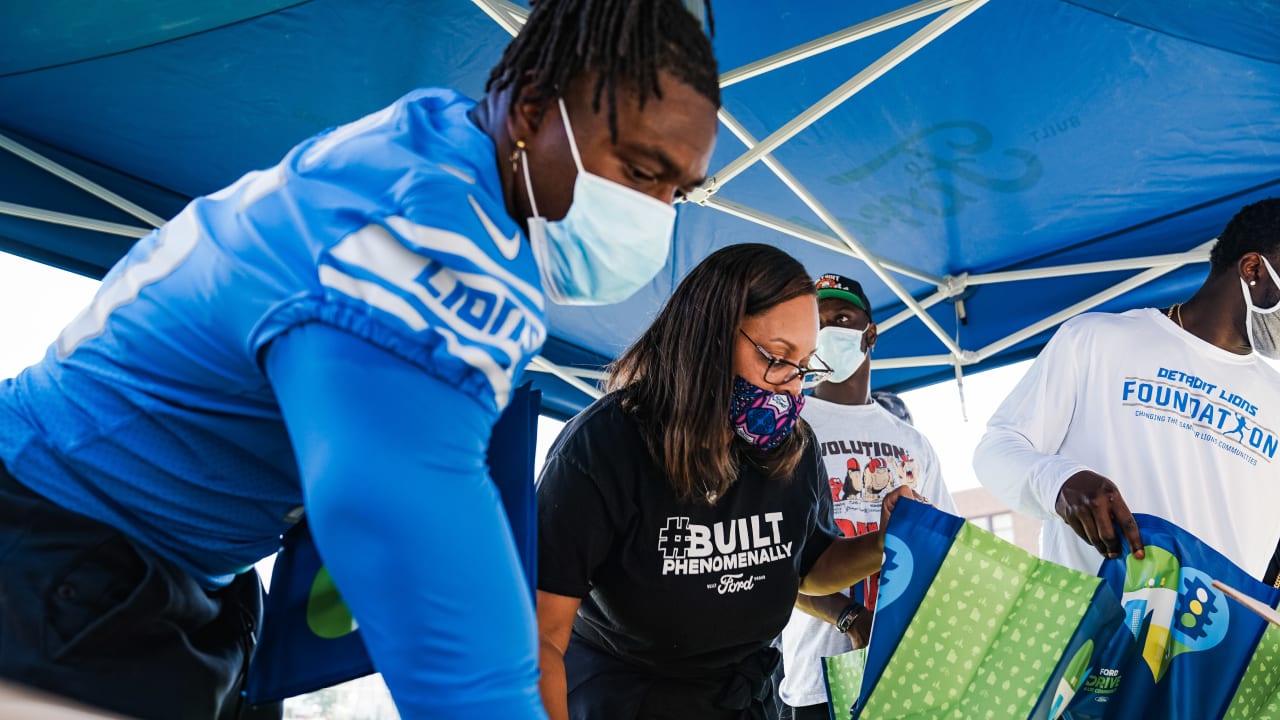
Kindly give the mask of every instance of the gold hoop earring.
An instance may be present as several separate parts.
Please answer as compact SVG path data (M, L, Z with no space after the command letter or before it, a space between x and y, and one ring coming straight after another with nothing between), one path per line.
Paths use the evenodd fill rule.
M512 152L510 158L512 172L515 173L518 171L518 161L526 146L524 140L515 140L515 148Z

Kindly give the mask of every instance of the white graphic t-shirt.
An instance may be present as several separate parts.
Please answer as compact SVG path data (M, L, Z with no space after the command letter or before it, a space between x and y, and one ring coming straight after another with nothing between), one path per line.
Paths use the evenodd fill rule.
M1160 516L1188 530L1256 577L1262 577L1280 535L1275 509L1280 505L1280 375L1256 355L1243 356L1225 351L1182 330L1157 310L1146 308L1119 314L1088 313L1064 324L989 422L988 431L975 452L974 467L980 482L1019 511L1046 519L1041 540L1042 557L1092 574L1103 559L1054 513L1054 504L1063 482L1078 470L1089 469L1114 481L1131 511Z
M866 405L844 405L807 397L801 416L813 427L823 458L837 524L847 537L878 530L883 496L905 484L943 510L954 514L955 506L941 478L939 462L933 448L921 433L873 402ZM830 624L794 609L782 636L785 676L779 693L786 704L797 707L827 702L820 658L850 651L850 640ZM866 606L873 609L878 595L879 573L862 582L856 592Z

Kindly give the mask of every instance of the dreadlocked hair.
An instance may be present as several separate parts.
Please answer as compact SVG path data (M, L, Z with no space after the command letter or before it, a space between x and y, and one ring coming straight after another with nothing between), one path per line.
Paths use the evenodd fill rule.
M529 100L544 104L564 94L572 80L587 72L597 73L592 99L593 112L600 112L602 98L606 99L611 136L617 138L617 91L621 85L636 91L640 108L651 94L660 99L659 71L666 71L720 108L718 71L708 35L680 0L532 0L532 10L522 30L507 47L499 63L492 70L486 85L487 92L519 87L528 81L536 94ZM709 0L703 0L710 33L715 31Z

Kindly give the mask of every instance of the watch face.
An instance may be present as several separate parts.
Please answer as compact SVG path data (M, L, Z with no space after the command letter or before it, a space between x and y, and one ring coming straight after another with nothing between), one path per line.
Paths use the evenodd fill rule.
M848 633L863 610L859 605L851 605L845 609L840 611L840 615L836 620L836 629L843 633Z
M843 610L838 618L836 625L837 629L841 632L847 632L855 621L859 613L860 608L849 607Z

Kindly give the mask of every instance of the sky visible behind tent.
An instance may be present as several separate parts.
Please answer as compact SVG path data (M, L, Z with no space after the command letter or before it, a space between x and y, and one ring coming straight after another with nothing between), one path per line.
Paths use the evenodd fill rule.
M90 300L99 285L98 281L4 253L0 253L0 346L0 378L11 377L41 358L58 333ZM953 492L978 486L969 463L973 449L980 437L987 420L1000 402L1026 370L1025 362L964 378L967 423L962 419L959 394L953 381L907 392L903 395L919 428L930 438L941 459L945 479ZM539 431L538 456L540 460L563 424L544 417Z
M98 281L4 253L0 253L0 339L0 378L11 377L41 358L58 333L90 300L99 285ZM953 493L979 486L971 466L972 454L990 416L1026 371L1030 363L1026 361L964 377L964 413L956 383L952 381L906 392L903 397L913 415L917 427L929 438L940 458L944 479ZM538 466L563 424L544 417L539 427Z

